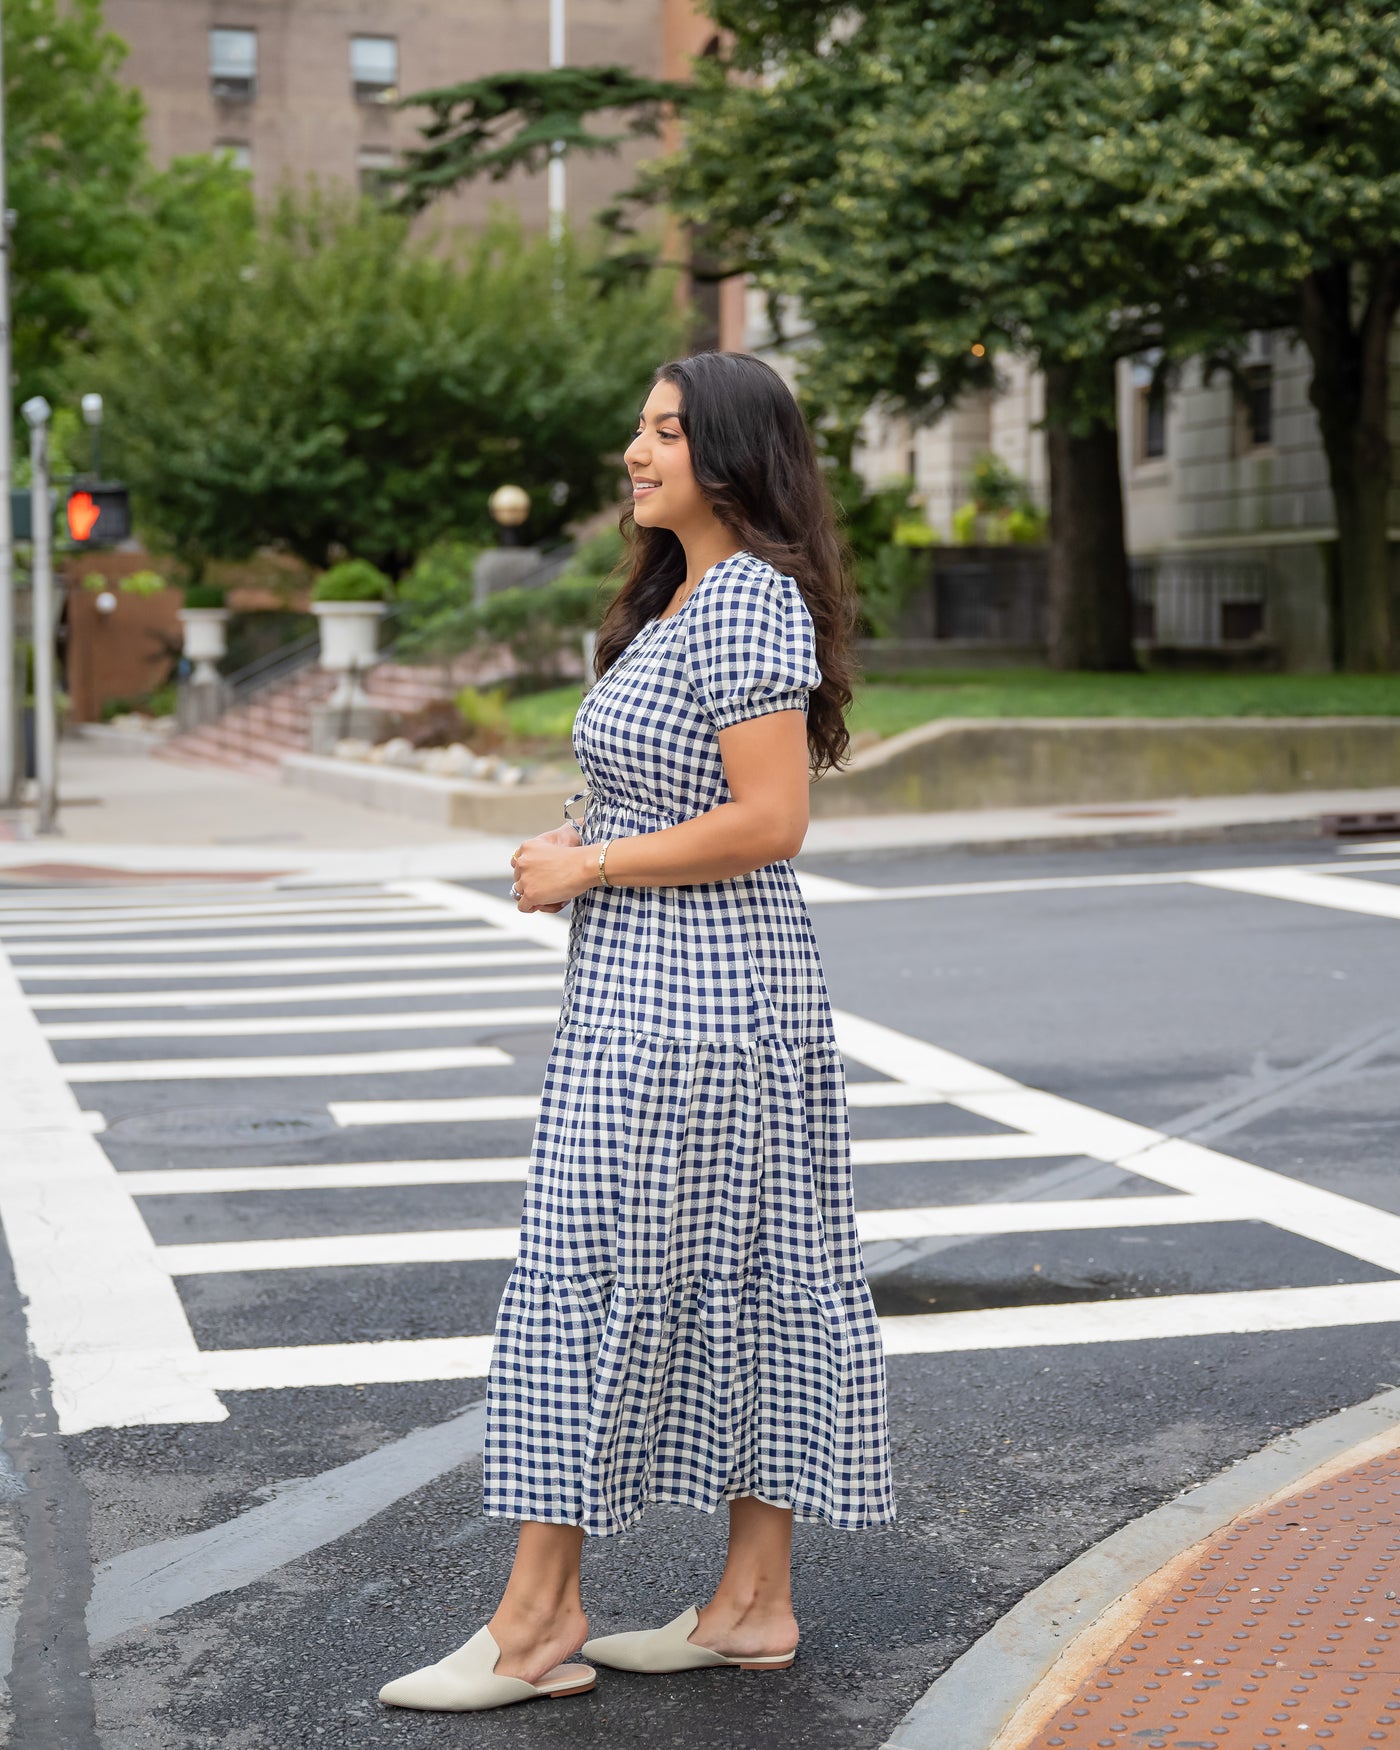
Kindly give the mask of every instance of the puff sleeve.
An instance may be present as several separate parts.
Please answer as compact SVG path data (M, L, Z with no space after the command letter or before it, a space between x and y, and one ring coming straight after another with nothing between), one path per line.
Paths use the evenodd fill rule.
M701 711L717 731L770 712L792 709L806 711L811 693L823 680L816 658L815 629L796 580L750 558L742 568L710 578L696 593L686 630L688 675Z

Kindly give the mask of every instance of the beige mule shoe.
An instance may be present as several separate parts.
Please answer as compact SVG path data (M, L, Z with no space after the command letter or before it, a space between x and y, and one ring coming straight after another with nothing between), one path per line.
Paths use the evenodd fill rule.
M614 1634L587 1641L582 1650L584 1656L612 1668L639 1673L660 1674L723 1666L752 1670L778 1670L792 1666L796 1651L757 1657L731 1657L692 1642L689 1637L698 1625L699 1610L692 1606L668 1624L657 1629Z
M501 1652L488 1627L483 1627L465 1644L436 1663L391 1681L379 1691L378 1700L389 1705L429 1711L480 1711L524 1701L581 1694L595 1688L596 1672L588 1665L564 1664L555 1667L537 1684L494 1673Z

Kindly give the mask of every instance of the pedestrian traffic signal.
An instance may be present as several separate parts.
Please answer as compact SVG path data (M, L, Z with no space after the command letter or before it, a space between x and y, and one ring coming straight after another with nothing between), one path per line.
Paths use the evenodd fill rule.
M131 526L128 488L116 482L77 488L70 492L67 501L67 532L74 545L89 548L110 547L131 535Z

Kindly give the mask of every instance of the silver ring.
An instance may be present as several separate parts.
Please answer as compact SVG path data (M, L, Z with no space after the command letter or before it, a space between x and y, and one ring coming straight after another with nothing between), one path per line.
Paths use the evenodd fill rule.
M512 883L511 892L512 897L520 898L520 891L517 885L513 884Z

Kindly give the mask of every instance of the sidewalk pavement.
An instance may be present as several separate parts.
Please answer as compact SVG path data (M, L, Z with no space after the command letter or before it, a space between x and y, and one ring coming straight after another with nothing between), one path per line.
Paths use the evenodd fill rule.
M1393 1390L1289 1434L1111 1535L1030 1593L936 1681L895 1730L882 1750L1281 1750L1377 1750L1400 1743L1400 1390Z
M60 805L57 834L37 838L32 807L0 813L0 875L13 879L99 879L104 871L239 875L313 876L324 879L495 878L505 874L515 837L448 828L216 768L183 766L109 740L64 739L60 746ZM1158 843L1320 837L1323 815L1400 810L1400 787L1385 789L1181 799L1144 803L854 816L811 821L803 855L862 856L882 851L1025 850ZM542 818L539 831L558 823Z

